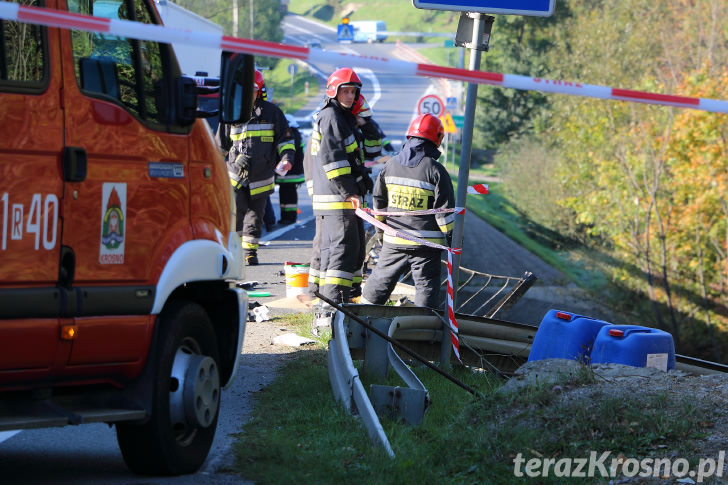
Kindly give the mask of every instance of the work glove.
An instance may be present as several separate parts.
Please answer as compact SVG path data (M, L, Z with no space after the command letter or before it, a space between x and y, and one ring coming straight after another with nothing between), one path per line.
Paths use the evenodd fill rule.
M250 168L250 157L246 154L241 153L234 157L234 165L238 172L239 180L243 181L248 179Z

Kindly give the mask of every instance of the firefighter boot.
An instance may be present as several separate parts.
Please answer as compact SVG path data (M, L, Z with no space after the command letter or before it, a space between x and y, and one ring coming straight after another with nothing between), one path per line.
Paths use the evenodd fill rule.
M327 329L332 330L333 319L336 309L324 302L319 301L312 307L314 314L312 329L312 334L319 337L322 333L322 330Z
M245 255L245 261L248 266L254 266L259 264L258 258L257 255L257 251L247 251Z
M297 213L294 211L284 211L283 213L282 211L281 219L277 222L282 225L286 225L295 224L297 217Z

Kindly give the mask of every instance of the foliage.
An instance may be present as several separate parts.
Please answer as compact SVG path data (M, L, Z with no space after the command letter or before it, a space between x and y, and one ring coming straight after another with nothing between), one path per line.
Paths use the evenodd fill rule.
M542 138L558 161L552 171L564 190L557 203L572 210L579 224L571 229L587 236L600 236L622 264L612 267L616 283L645 294L652 308L651 324L670 330L687 352L705 351L703 326L724 328L728 323L721 293L726 277L725 257L726 245L721 174L725 174L725 133L721 115L609 101L584 100L571 97L554 97L549 115L549 138ZM596 8L571 1L575 16L559 34L550 64L556 66L556 59L570 59L558 69L565 78L655 92L677 93L690 96L727 97L713 61L728 54L725 32L727 7L723 3L710 1L667 3L632 0L616 3L602 3ZM711 359L725 353L725 342L712 348Z
M728 330L728 302L726 295L728 280L728 129L722 116L709 113L694 111L684 111L677 115L674 122L672 135L668 141L667 156L672 176L670 188L674 202L671 208L670 218L680 222L669 237L672 250L670 255L672 265L683 274L682 285L692 296L683 305L685 313L700 315L709 329L709 336L713 346L709 354L713 359L723 354L716 345L715 326L724 331ZM691 96L728 99L728 71L723 67L718 73L707 65L685 80L683 87Z
M39 26L35 25L11 21L5 21L0 24L0 33L3 37L3 42L0 46L0 53L2 61L0 65L0 79L15 81L42 80L45 67L41 40L42 32Z
M491 35L491 49L483 55L482 70L504 73L526 75L534 77L545 77L548 67L545 61L546 54L552 47L553 32L562 28L562 24L569 19L568 3L559 4L559 14L548 18L520 16L499 16L494 19ZM476 116L473 137L478 140L480 149L497 149L513 137L534 129L537 115L548 107L548 98L541 92L509 89L487 86L479 86Z
M503 192L519 211L535 223L551 228L558 228L567 237L580 235L574 212L561 203L562 198L566 195L560 180L554 176L554 170L557 165L556 155L548 146L541 143L536 138L524 136L514 139L513 143L507 144L498 154L495 161L503 183ZM540 190L532 190L537 186Z

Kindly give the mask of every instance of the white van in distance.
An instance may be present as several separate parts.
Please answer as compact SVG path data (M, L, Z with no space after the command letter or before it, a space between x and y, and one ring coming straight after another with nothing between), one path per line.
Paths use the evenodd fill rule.
M366 21L351 21L350 23L354 29L353 38L353 42L368 43L379 42L383 42L387 37L386 33L387 31L386 23L383 21L370 20Z

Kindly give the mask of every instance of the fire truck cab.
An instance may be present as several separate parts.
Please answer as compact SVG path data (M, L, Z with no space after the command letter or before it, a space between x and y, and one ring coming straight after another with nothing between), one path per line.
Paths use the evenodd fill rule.
M197 84L182 75L171 45L97 33L5 21L0 23L0 234L0 431L101 422L114 424L125 463L135 472L149 474L179 474L195 472L205 460L215 433L222 390L232 382L239 362L248 308L246 293L234 284L243 277L242 248L234 226L234 200L224 160L207 123L197 116ZM152 0L10 0L25 6L44 7L80 14L160 25L161 21ZM224 56L220 102L228 122L243 119L251 107L254 65L251 56Z

